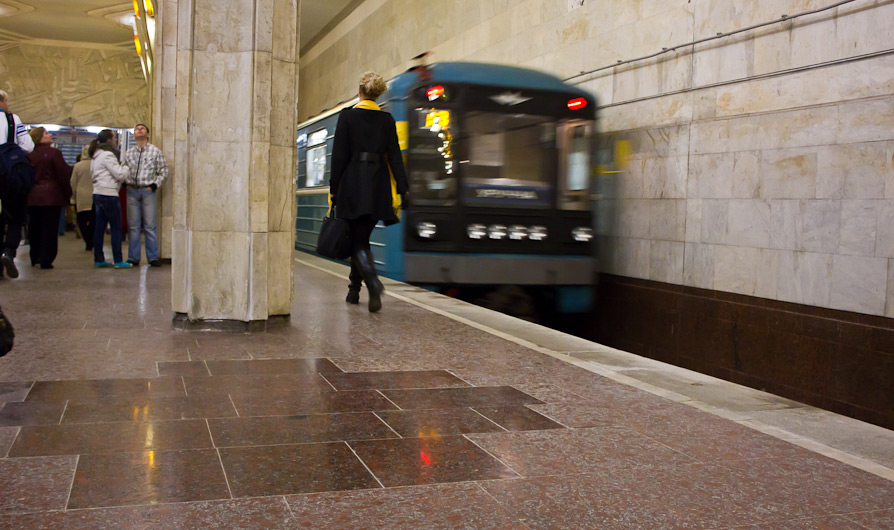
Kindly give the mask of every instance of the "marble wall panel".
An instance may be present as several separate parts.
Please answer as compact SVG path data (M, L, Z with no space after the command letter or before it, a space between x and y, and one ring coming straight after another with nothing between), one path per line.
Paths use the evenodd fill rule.
M254 29L251 21L255 20L255 8L259 1L262 5L268 0L244 0L236 2L221 2L213 0L192 0L194 7L193 12L195 28L195 37L192 45L194 50L215 53L250 52L254 49Z
M248 295L248 311L247 320L267 320L268 296L268 267L269 257L268 232L250 232L250 252L249 279L250 289Z
M666 199L685 198L688 166L688 157L680 156L676 157L648 159L642 175L643 181L643 196L647 198Z
M267 142L251 142L250 203L250 231L255 232L265 232L269 230L269 195L270 181L272 177L270 169L270 155L271 147Z
M272 53L274 49L273 43L275 39L275 21L274 4L275 0L252 0L254 3L254 26L252 29L253 43L252 50L261 53Z
M756 271L754 296L770 299L778 299L778 289L780 262L785 251L781 251L769 249L759 249L758 263Z
M757 270L760 253L760 249L720 245L714 247L714 280L713 289L723 291L749 295L753 295L755 290Z
M737 199L729 201L729 216L726 240L732 245L762 248L768 248L770 243L771 209L769 201L754 199Z
M272 50L274 54L274 59L289 62L296 62L298 58L299 16L299 0L273 0L274 12L272 27Z
M873 258L838 255L834 257L833 266L830 306L835 309L873 314L884 314L888 265L888 260L880 258Z
M761 157L759 152L755 151L749 152L735 152L733 164L731 197L740 199L745 198L757 198L761 196L761 182L760 163Z
M294 148L295 144L297 119L295 107L297 83L295 78L296 72L296 64L274 59L272 64L273 72L271 100L270 133L270 140L272 145Z
M697 86L703 86L747 77L752 66L754 55L754 42L753 37L746 35L715 41L699 46L693 57L693 83Z
M838 40L829 36L836 34L838 20L833 11L799 19L793 22L791 32L791 67L801 67L834 60L839 57ZM852 55L850 51L846 56Z
M667 199L649 200L649 225L648 238L655 240L680 241L685 240L686 205L684 200Z
M191 133L213 142L237 142L243 140L251 134L253 124L252 117L252 76L253 56L252 52L232 53L223 53L196 51L192 54L194 71L191 110L193 125Z
M791 33L787 28L791 28L791 23L785 23L781 25L766 29L758 32L754 41L754 59L753 68L756 75L765 74L790 69L792 64L792 42Z
M795 200L770 200L770 241L769 248L785 250L799 250L803 224L803 201Z
M265 52L254 53L253 62L253 72L251 130L251 139L256 142L270 142L271 127L272 93L273 75L274 77L272 54Z
M767 199L807 199L814 198L816 194L816 183L818 168L818 149L781 149L763 151L761 155L760 173L761 177L761 197Z
M289 315L291 303L294 290L294 281L292 271L292 255L294 251L294 236L292 230L278 232L274 231L268 233L268 252L267 293L268 305L267 311L269 315Z
M884 201L879 201L878 208L878 217L876 247L876 256L881 257L894 258L894 200L886 200Z
M726 153L729 149L729 141L730 137L729 128L730 124L729 120L694 122L691 129L692 145L691 151L694 154Z
M730 201L726 200L705 199L701 201L701 235L700 242L723 245L728 243L727 235L728 233Z
M841 205L841 213L840 242L837 254L842 255L875 256L878 222L878 211L881 201L867 200L844 200Z
M249 197L249 182L251 150L250 144L244 143L216 142L197 142L192 151L192 166L190 180L189 227L196 231L232 231L247 232L250 226L249 221L250 202Z
M698 199L688 199L686 202L686 215L685 242L698 243L702 241L702 201Z
M805 252L798 252L797 257L797 274L791 277L792 282L797 280L800 284L801 300L785 300L823 307L830 307L832 276L835 255ZM780 274L780 282L785 281L782 274Z
M886 183L894 172L889 154L892 144L888 142L871 142L866 143L829 146L819 151L817 183L817 198L875 199L885 197Z
M648 238L649 234L650 214L651 201L638 199L619 201L619 208L618 231L616 235L633 238Z
M295 209L294 179L295 169L295 161L294 148L275 146L271 146L270 151L269 187L268 191L269 231L290 231L294 229Z
M174 159L176 166L181 169L174 178L172 183L168 184L169 189L173 188L173 219L175 229L186 230L188 225L189 218L188 214L189 210L191 196L190 191L190 180L187 176L187 172L191 166L189 155L189 146L187 141L177 140L174 145Z
M807 200L802 203L801 217L802 221L802 232L800 238L800 250L811 252L836 253L839 247L841 222L841 201L829 200Z
M894 20L894 6L885 2L873 2L874 6L870 9L865 9L865 5L848 6L841 8L836 27L836 41L838 45L838 56L845 57L890 49L893 41L890 31L891 20Z
M869 142L887 140L894 140L894 127L890 127L894 120L894 98L884 98L884 99L865 101L844 104L840 105L839 139L841 143Z
M714 246L687 242L684 248L684 254L683 277L682 284L688 286L706 289L713 289L714 279L713 265L714 259L713 254Z
M691 158L690 178L697 182L694 197L709 199L727 198L732 197L733 175L735 160L735 153L718 153L716 154L696 155Z
M680 285L683 281L684 259L684 243L680 242L652 240L650 251L650 263L649 278L650 280Z
M198 320L223 319L244 321L248 318L249 296L251 284L250 266L251 260L251 234L247 232L213 232L193 230L190 234L189 295L189 315L191 319Z
M190 243L191 233L187 230L178 229L175 227L172 231L172 265L171 269L172 281L172 311L179 313L185 313L189 311L190 275Z

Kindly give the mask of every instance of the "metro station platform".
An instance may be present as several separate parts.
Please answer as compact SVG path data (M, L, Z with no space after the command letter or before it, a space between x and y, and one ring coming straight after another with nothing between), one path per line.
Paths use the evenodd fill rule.
M894 529L894 433L784 399L621 352L395 282L388 282L383 312L345 304L347 267L296 252L295 293L290 325L258 335L173 331L171 321L170 269L96 270L78 242L69 234L62 238L55 271L27 268L27 250L20 253L21 278L0 280L0 304L17 329L16 348L0 365L0 529L152 529L259 528L384 529L604 529L629 528Z

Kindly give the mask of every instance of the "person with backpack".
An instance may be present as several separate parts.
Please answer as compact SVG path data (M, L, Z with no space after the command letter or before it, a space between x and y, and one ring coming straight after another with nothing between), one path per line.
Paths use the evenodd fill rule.
M34 144L20 118L8 110L8 94L0 89L0 165L0 243L2 247L0 253L0 279L4 272L11 278L17 278L19 274L14 261L21 240L26 210L26 198L33 184L33 169L25 154L34 150Z
M109 129L103 129L90 144L88 151L91 160L91 170L93 185L93 201L96 219L94 231L94 266L98 268L114 267L118 269L132 268L133 264L123 261L121 245L122 239L122 227L121 210L118 196L121 185L131 173L128 166L118 163L120 153L117 148L118 144L117 134ZM103 249L105 227L110 226L113 263L105 261Z
M58 250L58 229L62 208L67 205L72 193L70 182L72 169L65 161L61 151L53 147L54 137L43 127L33 127L29 133L36 146L28 156L35 169L35 183L27 198L29 221L31 266L40 265L40 269L52 269Z

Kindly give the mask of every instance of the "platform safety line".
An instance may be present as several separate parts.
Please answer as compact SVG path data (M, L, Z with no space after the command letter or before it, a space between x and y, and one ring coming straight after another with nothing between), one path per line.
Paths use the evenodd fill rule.
M605 368L591 361L586 361L540 346L529 341L405 296L385 290L385 294L402 301L464 324L548 356L558 359L614 381L697 409L753 429L768 435L889 480L894 482L894 469L856 455L851 454L816 441L764 423L742 414L722 409L678 393L631 377L616 371ZM348 276L294 257L296 262L343 279L348 279ZM594 343L598 348L630 354L617 349ZM407 285L390 279L388 283L399 285Z

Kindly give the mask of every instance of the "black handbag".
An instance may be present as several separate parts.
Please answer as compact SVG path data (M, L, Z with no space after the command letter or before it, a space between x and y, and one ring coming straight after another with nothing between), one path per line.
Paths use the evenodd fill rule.
M325 257L334 259L343 260L348 258L351 253L351 238L348 221L333 216L333 207L330 207L328 215L323 218L322 225L319 235L316 249L317 253Z
M12 350L15 336L12 325L0 309L0 357L4 356Z

